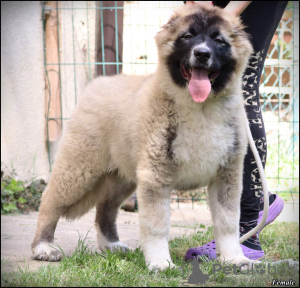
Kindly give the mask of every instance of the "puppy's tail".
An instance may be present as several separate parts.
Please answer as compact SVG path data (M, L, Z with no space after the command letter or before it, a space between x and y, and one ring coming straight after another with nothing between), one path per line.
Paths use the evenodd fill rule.
M248 123L248 119L245 110L244 111L247 125L246 125L248 141L251 149L252 151L257 165L261 179L264 196L264 209L262 218L258 225L239 239L240 244L243 244L242 243L253 235L260 230L261 230L264 225L268 215L269 207L269 200L268 189L264 171L262 163L259 155L254 142Z

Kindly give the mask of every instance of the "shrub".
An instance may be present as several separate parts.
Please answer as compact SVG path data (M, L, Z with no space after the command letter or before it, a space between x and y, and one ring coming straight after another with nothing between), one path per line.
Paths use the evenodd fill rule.
M37 211L40 204L40 200L44 189L46 185L45 181L41 179L28 181L16 180L16 176L14 172L9 175L5 175L1 170L1 214L5 214L18 211L20 212Z

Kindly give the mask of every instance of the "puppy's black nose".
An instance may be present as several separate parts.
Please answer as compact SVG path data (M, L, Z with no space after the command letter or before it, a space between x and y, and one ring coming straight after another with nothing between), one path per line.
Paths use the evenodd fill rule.
M197 59L198 60L203 63L207 62L210 59L211 55L210 49L205 47L199 47L194 49L194 55Z

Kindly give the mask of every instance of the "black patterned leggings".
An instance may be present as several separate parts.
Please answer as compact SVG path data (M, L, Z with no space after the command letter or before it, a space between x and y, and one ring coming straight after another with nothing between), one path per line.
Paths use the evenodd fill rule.
M243 94L245 101L245 107L249 121L250 129L264 167L266 162L267 154L267 147L266 136L259 99L259 87L260 79L266 56L273 36L276 30L285 9L287 5L288 1L253 1L244 11L241 15L241 18L246 27L246 32L251 35L251 40L254 50L249 62L243 78ZM243 191L241 201L241 215L240 222L246 222L258 219L259 205L262 198L262 188L261 181L256 163L251 149L248 146L248 151L244 163ZM213 1L213 4L223 8L230 2L227 1Z

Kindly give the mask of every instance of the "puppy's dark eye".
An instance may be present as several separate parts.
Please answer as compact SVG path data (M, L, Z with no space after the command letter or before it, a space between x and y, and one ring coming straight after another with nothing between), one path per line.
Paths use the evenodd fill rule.
M216 42L222 44L224 44L224 41L220 38L218 37L213 40Z
M193 35L189 33L188 33L182 36L184 37L181 37L185 39L189 39L193 38Z

